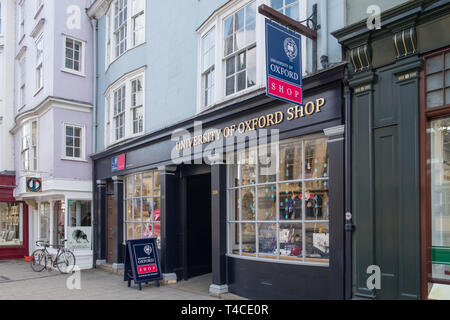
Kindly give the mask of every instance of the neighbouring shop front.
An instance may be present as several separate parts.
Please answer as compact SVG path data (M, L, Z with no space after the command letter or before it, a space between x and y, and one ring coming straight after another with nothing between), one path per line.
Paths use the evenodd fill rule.
M334 33L346 50L351 67L351 79L349 83L353 90L352 106L353 220L355 227L353 237L353 298L382 299L447 299L450 295L450 213L448 203L448 142L450 94L450 35L447 30L450 23L450 3L446 1L411 1L382 13L381 29L369 31L365 20ZM381 289L367 289L367 268L371 265L378 265L381 271Z
M164 279L188 280L193 277L211 273L211 293L231 292L250 298L295 299L342 299L344 294L344 84L345 64L340 64L304 79L304 106L297 106L278 101L266 96L264 91L257 91L245 101L237 102L203 113L167 129L140 137L93 156L96 182L94 200L94 254L97 263L111 263L115 269L123 266L125 240L155 236L158 240Z
M28 255L28 207L25 203L15 200L13 193L15 185L15 178L14 174L8 175L0 174L0 259L22 259Z
M92 232L92 196L90 192L74 191L70 192L54 191L47 190L48 186L42 178L27 178L26 181L27 188L26 193L21 193L21 199L29 206L29 225L30 253L34 250L41 247L42 242L51 244L49 251L55 254L59 246L65 246L74 252L76 260L76 265L81 269L89 269L93 267ZM33 185L40 187L33 188L29 187Z

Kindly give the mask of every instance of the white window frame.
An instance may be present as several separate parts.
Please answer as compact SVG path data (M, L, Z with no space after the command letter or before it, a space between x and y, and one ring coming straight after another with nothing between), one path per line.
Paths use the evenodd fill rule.
M36 172L38 169L38 138L39 124L37 118L29 120L22 125L21 132L20 157L21 155L21 167L23 171L28 172ZM36 123L36 129L35 144L33 144L33 123ZM24 132L28 126L30 134L29 137L25 137ZM25 153L28 153L28 160L25 159ZM28 141L25 144L25 139Z
M114 26L115 20L116 10L115 6L118 0L114 0L111 4L109 9L106 14L105 39L105 70L108 69L109 65L119 58L127 52L132 49L146 43L146 12L147 8L146 5L146 1L142 0L124 0L127 5L127 18L123 23L126 27L126 49L120 54L116 56L116 46L115 31ZM134 44L134 19L141 14L145 15L144 16L144 25L143 29L144 35L144 41L140 43ZM143 10L133 14L133 5L134 1L143 1L144 5Z
M144 120L143 116L144 108L144 84L143 77L144 76L140 75L130 79L130 115L132 123L131 127L131 131L133 135L138 135L143 133L144 127ZM141 83L141 93L142 97L141 100L142 103L138 105L133 106L132 103L132 98L133 94L136 94L137 94L137 91L133 93L133 82L136 81L140 81ZM142 119L139 120L143 123L141 123L141 130L137 132L134 132L134 125L136 120L134 119L134 115L133 113L135 109L139 109L140 107L142 110Z
M85 76L85 53L86 41L67 35L63 34L62 38L63 38L62 46L63 46L62 62L62 66L61 71L66 72L81 76ZM78 71L74 69L67 68L65 63L66 57L66 44L67 40L71 40L75 42L75 41L80 43L81 45L79 53L79 62L80 70Z
M146 81L145 74L145 67L143 67L127 74L126 74L110 86L107 90L104 97L105 99L105 136L104 140L105 146L109 146L118 142L144 134L146 126L145 125L146 103L145 90L146 86L145 85ZM133 133L133 108L131 104L132 81L140 78L142 82L142 132L137 133ZM114 115L114 92L125 85L125 107L124 112L125 116L124 129L124 136L116 140L115 132Z
M43 34L41 33L37 38L35 42L36 51L35 62L35 94L39 91L44 87L44 76L43 72L44 58L44 51ZM39 47L40 43L42 46L41 55L41 59L39 63L38 57Z
M270 6L270 0L231 0L220 8L201 25L197 31L198 35L197 62L197 113L203 112L216 106L250 93L260 90L266 87L265 48L265 16L256 13L256 84L250 87L226 96L225 77L226 72L224 59L224 20L231 15L254 1L256 10L260 5L265 4ZM202 58L202 38L215 26L215 88L213 103L206 107L203 106ZM309 50L307 50L307 41L305 37L302 37L302 49L304 54L302 56L303 74L306 75L307 57ZM307 6L306 1L299 1L299 15L301 21L307 18Z
M63 145L62 158L63 160L80 161L86 161L85 157L86 151L85 153L86 140L85 142L86 133L85 135L86 129L84 125L70 123L68 122L64 122L63 125ZM80 129L80 157L70 156L67 155L66 150L67 147L66 142L67 137L66 130L67 127L71 127Z

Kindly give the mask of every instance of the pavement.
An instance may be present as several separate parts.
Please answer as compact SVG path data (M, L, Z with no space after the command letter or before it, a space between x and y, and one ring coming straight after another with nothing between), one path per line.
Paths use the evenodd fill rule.
M163 285L157 288L155 283L143 284L142 291L138 291L138 286L131 282L131 288L127 288L127 282L123 281L123 276L99 269L83 270L77 276L62 274L57 270L49 271L35 272L31 269L30 264L21 260L0 260L0 300L218 300L209 295L205 283L209 282L208 275L171 285ZM68 290L68 285L73 288Z

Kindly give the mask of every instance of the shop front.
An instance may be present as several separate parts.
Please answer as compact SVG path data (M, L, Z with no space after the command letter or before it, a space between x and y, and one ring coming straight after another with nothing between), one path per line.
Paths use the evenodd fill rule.
M28 207L25 203L15 200L13 193L15 181L15 176L1 174L0 177L0 260L5 259L22 259L28 255Z
M119 269L123 264L125 240L155 236L158 240L164 279L188 280L199 275L211 274L210 293L215 294L230 292L249 298L274 299L342 299L344 295L344 87L345 64L340 64L304 79L304 106L297 106L268 98L262 89L241 102L235 102L201 114L167 129L138 138L93 156L96 185L94 198L95 256L97 263L110 263Z
M450 3L446 1L425 0L421 1L408 1L381 14L381 29L368 31L366 21L361 21L334 33L346 50L350 68L350 85L353 89L352 106L352 176L353 220L355 227L353 235L353 273L351 297L361 299L447 299L450 295L450 254L448 191L448 124L450 96L450 35L447 31L450 24ZM381 271L381 288L368 289L367 284L367 267L377 265Z
M76 265L81 269L90 269L93 265L92 258L93 254L92 245L92 223L91 218L92 214L92 193L88 191L77 191L49 190L52 188L58 189L58 186L50 186L50 181L40 178L29 177L24 179L25 191L20 193L20 199L28 205L29 211L29 227L30 253L40 247L39 242L49 243L51 246L48 250L52 253L56 253L59 246L65 246L74 252L76 260ZM22 183L18 187L17 192L22 191ZM77 187L81 187L80 183Z

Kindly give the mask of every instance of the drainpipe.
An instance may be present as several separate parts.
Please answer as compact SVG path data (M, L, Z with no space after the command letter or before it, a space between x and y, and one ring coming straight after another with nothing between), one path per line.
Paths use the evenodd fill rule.
M321 0L320 5L320 15L321 17L320 22L320 30L321 38L320 40L321 52L320 56L328 56L328 7L327 0Z
M96 139L97 133L98 124L97 121L97 95L98 81L97 58L97 51L98 43L97 38L98 26L98 22L95 18L91 20L91 21L93 28L93 46L94 50L93 54L94 58L93 62L94 74L94 81L93 86L94 90L93 99L93 153L96 153L97 149Z

